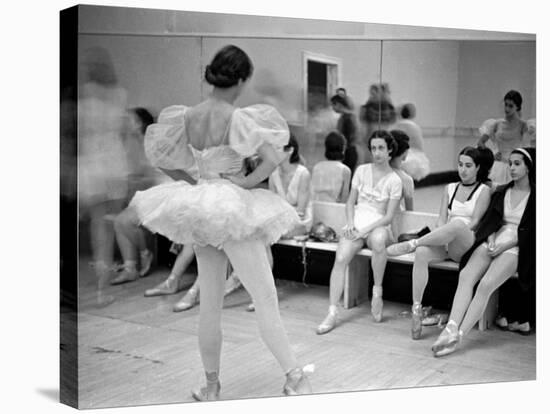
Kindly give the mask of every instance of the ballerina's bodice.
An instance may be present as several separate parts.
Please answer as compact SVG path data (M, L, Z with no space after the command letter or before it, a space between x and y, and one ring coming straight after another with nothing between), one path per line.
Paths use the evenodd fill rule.
M227 145L223 145L206 148L202 150L198 150L189 145L194 158L196 169L197 178L205 180L220 178L221 174L228 175L236 175L241 172L244 158Z

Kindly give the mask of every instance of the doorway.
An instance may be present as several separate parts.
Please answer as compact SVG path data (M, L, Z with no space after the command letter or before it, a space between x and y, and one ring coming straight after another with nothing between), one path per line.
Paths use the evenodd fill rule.
M306 124L308 116L326 109L330 106L329 101L330 97L334 94L339 84L342 63L340 59L315 53L308 52L304 52L304 112L306 115Z

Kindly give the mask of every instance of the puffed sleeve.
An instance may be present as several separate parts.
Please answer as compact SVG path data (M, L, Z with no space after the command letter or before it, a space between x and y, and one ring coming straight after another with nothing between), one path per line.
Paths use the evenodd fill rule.
M483 122L479 129L480 136L487 135L492 138L493 138L495 131L497 123L497 119L487 119L487 120Z
M188 107L181 105L175 105L163 109L159 115L158 122L149 126L146 131L144 142L145 154L153 166L171 170L191 170L194 164L194 159L191 150L188 145L189 141L185 125L184 117Z
M393 173L388 183L388 194L390 199L399 199L402 197L403 185L402 181L396 173Z
M290 134L287 122L275 108L269 105L262 104L258 104L243 108L238 108L233 112L229 134L229 145L237 152L244 157L248 157L256 154L258 149L262 144L267 143L271 144L277 152L282 154L284 146L288 144Z

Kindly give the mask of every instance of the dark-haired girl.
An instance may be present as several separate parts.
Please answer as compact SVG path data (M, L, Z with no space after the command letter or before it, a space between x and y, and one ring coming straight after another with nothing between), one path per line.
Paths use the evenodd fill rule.
M222 339L221 320L224 292L224 283L229 261L254 301L261 336L287 376L283 390L286 395L312 392L309 383L292 350L280 317L277 297L272 273L268 261L265 246L274 242L294 227L299 220L295 209L270 190L253 188L266 179L286 156L284 149L289 140L288 124L272 106L256 105L244 108L234 107L235 101L241 94L253 72L252 62L247 54L237 46L229 45L218 51L210 64L206 66L205 79L213 88L211 95L196 107L173 106L161 111L158 123L148 127L145 144L146 152L152 163L181 181L160 186L136 194L132 202L144 226L167 237L178 244L193 244L197 260L200 290L199 348L206 376L206 386L192 393L196 400L217 400L221 387L219 379ZM245 176L242 170L244 158L259 154L263 162L252 172Z
M343 203L347 201L350 189L351 175L351 170L342 162L346 145L346 141L343 135L337 131L332 131L325 138L325 160L319 162L313 167L311 180L312 184L312 199L320 201Z
M337 321L338 307L344 287L345 270L357 252L366 244L372 251L372 265L374 280L373 292L371 304L371 312L375 321L379 323L382 319L383 302L382 297L382 283L387 259L386 248L393 238L391 230L391 223L402 196L402 181L391 167L390 162L397 147L394 139L387 131L375 131L369 139L369 148L373 159L372 163L360 165L355 172L353 176L350 194L346 206L346 223L337 248L335 260L330 279L330 303L328 315L317 328L317 334L324 334L335 328Z
M497 149L495 156L495 163L491 172L490 177L492 181L496 186L510 182L511 178L509 170L508 161L511 151L515 148L522 147L523 137L528 131L528 126L526 122L521 119L520 115L523 100L521 94L514 90L510 90L505 95L503 100L505 117L492 122L488 128L484 126L478 145L485 146L489 138L496 145Z
M528 290L535 284L535 242L536 238L535 217L535 150L531 148L519 148L511 151L509 159L510 174L512 181L496 189L491 198L491 202L476 231L474 244L462 258L460 265L459 283L456 291L450 316L446 327L431 348L435 357L442 356L454 352L461 341L481 317L493 292L517 272L522 289ZM474 286L479 282L472 299Z
M392 245L387 248L388 255L393 256L405 254L416 251L413 268L412 317L411 335L413 339L420 339L422 326L422 297L428 282L428 267L431 262L440 261L448 257L457 262L462 256L474 243L474 230L488 207L490 198L490 189L485 183L491 166L484 164L480 153L476 148L466 147L460 153L458 159L458 170L460 181L447 185L442 198L439 216L434 230L421 238Z
M311 229L313 219L311 197L311 176L308 170L305 166L300 164L299 146L295 137L291 134L289 142L285 148L287 154L284 159L269 177L269 189L276 193L294 207L300 219L296 227L283 236L288 238L293 236L307 234Z

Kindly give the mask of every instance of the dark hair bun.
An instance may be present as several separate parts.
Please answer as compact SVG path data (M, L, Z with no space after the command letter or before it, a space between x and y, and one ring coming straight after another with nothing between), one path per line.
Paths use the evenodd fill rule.
M218 87L225 88L233 86L238 83L239 78L233 75L213 71L210 64L206 66L205 77L206 81L210 84Z
M228 88L238 84L239 80L246 80L252 75L253 67L251 60L245 52L239 48L233 45L228 45L218 51L210 64L205 67L205 80L211 85L222 88Z

